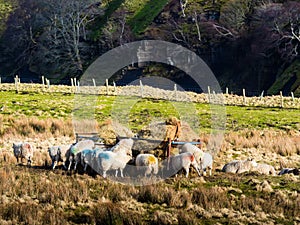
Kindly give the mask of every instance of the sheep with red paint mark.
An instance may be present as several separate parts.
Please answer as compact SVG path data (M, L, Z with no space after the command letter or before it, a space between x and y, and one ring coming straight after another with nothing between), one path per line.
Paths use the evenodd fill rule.
M186 177L188 178L189 174L189 169L191 165L194 167L200 177L201 175L199 170L199 166L197 162L193 153L189 152L185 152L183 153L182 153L172 157L171 160L172 168L176 171L178 172L179 171L182 169L184 169L186 173Z
M135 163L138 171L143 171L145 176L149 175L154 174L156 175L158 172L158 159L152 154L140 154L136 156Z
M181 147L180 152L181 153L189 152L192 153L195 157L195 159L199 167L197 168L200 169L200 164L202 159L203 160L204 153L201 149L194 145L190 143L186 143Z
M19 142L17 143L13 143L13 149L14 155L16 158L18 163L19 163L19 159L21 159L21 163L23 159L26 159L27 161L27 165L30 166L31 166L31 162L32 164L34 150L32 145L30 143L26 142L22 143L23 142Z

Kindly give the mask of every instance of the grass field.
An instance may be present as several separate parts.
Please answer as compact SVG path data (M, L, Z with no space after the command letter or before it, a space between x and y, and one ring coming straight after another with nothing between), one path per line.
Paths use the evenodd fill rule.
M200 178L193 172L188 180L182 176L169 178L155 184L140 187L120 184L98 176L93 176L81 173L67 173L60 165L54 172L49 169L50 159L46 150L50 145L65 144L74 140L73 115L88 115L92 112L78 109L81 103L75 103L77 99L73 93L56 93L21 91L0 91L0 224L287 224L300 224L300 178L294 175L274 176L261 175L255 172L244 173L240 175L226 174L219 171L226 162L247 157L253 157L259 162L272 164L278 172L281 166L288 167L300 167L300 109L284 109L277 107L232 106L221 107L226 117L226 127L223 144L215 156L213 176ZM212 128L212 118L217 119L212 109L216 106L200 103L182 103L144 98L98 95L94 105L96 121L101 124L117 116L123 122L127 121L130 129L134 132L138 132L150 122L158 118L164 120L171 116L181 116L186 119L196 117L200 123L199 134L203 142L207 144ZM17 164L11 150L12 142L16 140L27 140L37 147L33 168ZM85 96L82 105L95 101L94 97Z

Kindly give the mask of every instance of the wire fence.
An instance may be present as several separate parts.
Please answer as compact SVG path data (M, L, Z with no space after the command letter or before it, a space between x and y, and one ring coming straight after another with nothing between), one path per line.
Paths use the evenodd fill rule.
M249 94L250 92L245 89L241 90L242 95L236 95L227 87L223 93L218 93L210 88L209 85L205 91L197 92L198 88L188 88L184 89L176 85L178 84L159 85L159 88L143 84L141 80L133 85L119 84L113 81L109 83L107 79L104 85L97 86L95 81L93 78L93 86L80 86L80 81L75 78L71 78L69 84L52 85L50 80L44 77L42 77L41 81L37 83L32 82L28 83L23 83L17 75L14 79L14 83L2 83L0 78L0 91L32 92L57 92L79 94L116 95L120 95L135 96L143 98L161 99L173 101L182 101L204 103L214 104L231 105L254 106L290 108L300 108L300 98L294 96L294 92L291 92L290 96L284 96L281 91L279 95L267 96L262 92L254 96Z

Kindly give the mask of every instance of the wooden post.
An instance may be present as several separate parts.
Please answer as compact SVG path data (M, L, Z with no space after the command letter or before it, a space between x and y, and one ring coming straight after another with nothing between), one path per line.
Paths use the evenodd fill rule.
M116 91L116 84L113 80L114 94Z
M175 97L175 101L178 101L177 90L177 84L174 84L174 89Z
M246 105L246 92L244 88L243 91L243 104Z
M208 101L210 104L210 86L208 86Z
M261 101L264 95L264 90L263 90L260 96L260 99Z
M17 94L19 90L18 89L18 85L19 81L18 76L17 74L16 77L14 78L15 84L16 92Z
M50 80L47 79L47 81L46 79L47 83L48 89L50 89Z
M108 85L108 79L106 79L106 94L108 95L109 94Z
M294 98L294 93L292 92L291 91L292 100L293 104L295 99ZM1 79L0 82L1 84Z
M141 96L143 99L143 85L141 80L139 82L140 84L140 88Z
M280 97L281 101L280 106L282 109L284 107L283 100L283 95L281 90L280 93Z

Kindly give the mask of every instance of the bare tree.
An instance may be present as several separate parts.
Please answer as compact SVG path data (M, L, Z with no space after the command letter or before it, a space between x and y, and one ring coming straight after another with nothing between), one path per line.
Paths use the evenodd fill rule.
M75 0L71 1L67 0L53 0L51 5L52 11L49 18L51 22L51 26L49 28L49 37L51 37L53 44L58 45L63 49L73 64L79 72L83 72L83 64L81 56L81 51L82 47L81 42L87 40L86 33L86 27L89 23L93 21L96 15L99 15L101 11L97 9L98 6L96 1L92 0Z

